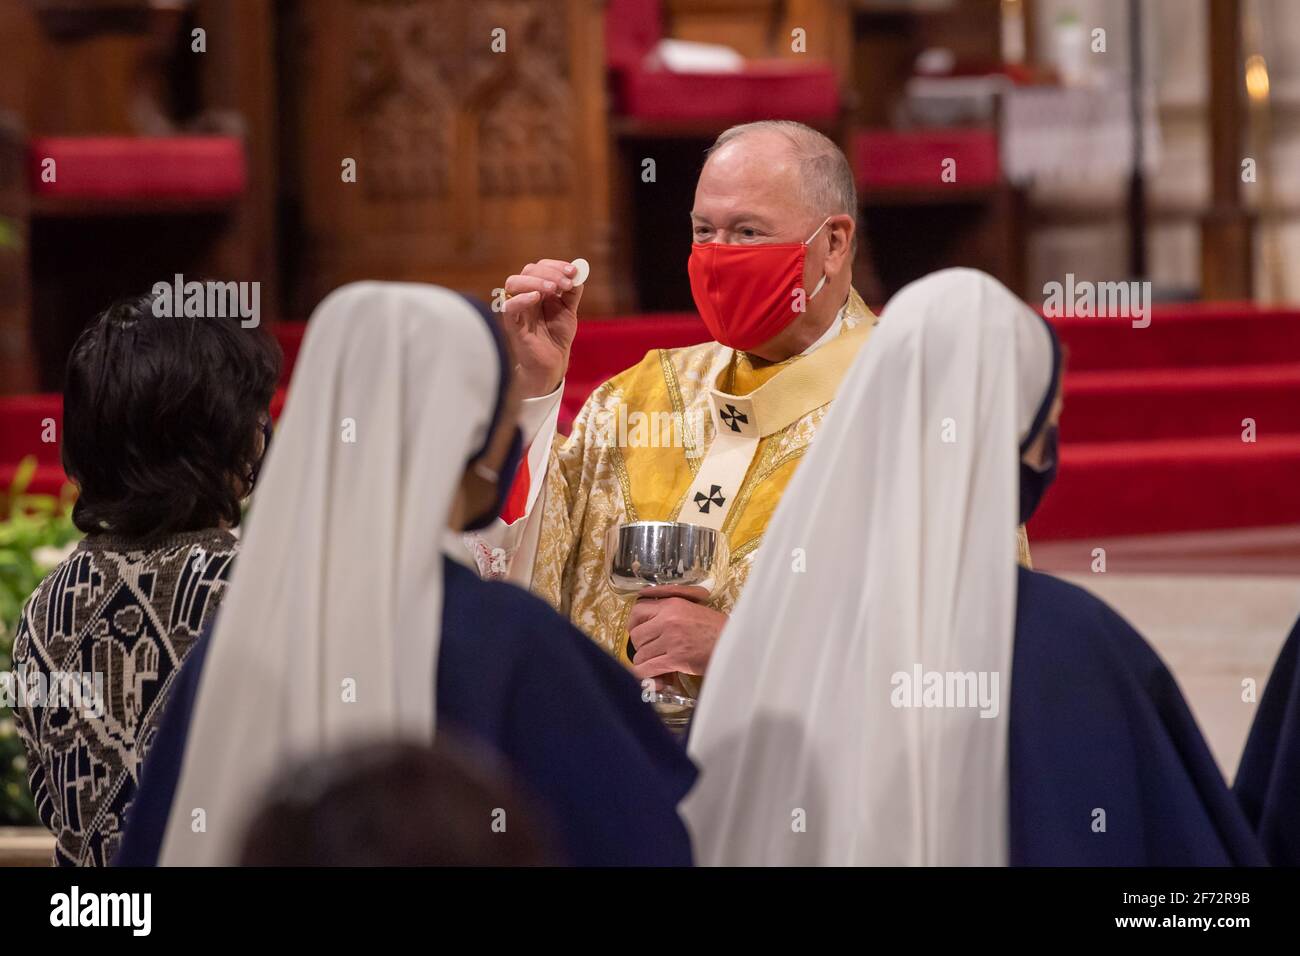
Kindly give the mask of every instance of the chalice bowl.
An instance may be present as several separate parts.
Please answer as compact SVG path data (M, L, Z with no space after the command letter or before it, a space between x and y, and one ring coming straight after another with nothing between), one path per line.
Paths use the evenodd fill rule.
M719 531L691 523L660 521L636 521L615 526L606 533L605 560L607 576L612 589L618 594L660 598L677 596L703 602L714 596L725 582L729 563L729 550L726 536ZM690 675L674 674L663 678L663 689L643 691L669 729L684 734L696 702L694 689L685 685L691 681Z

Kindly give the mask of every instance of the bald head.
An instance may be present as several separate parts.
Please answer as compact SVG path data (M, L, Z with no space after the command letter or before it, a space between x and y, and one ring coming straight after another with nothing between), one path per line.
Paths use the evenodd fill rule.
M746 150L759 155L780 156L787 162L797 177L799 192L811 216L821 219L833 215L844 214L856 217L857 201L855 184L851 168L843 151L827 136L801 123L787 120L768 120L734 126L721 133L708 151L709 161L743 142Z

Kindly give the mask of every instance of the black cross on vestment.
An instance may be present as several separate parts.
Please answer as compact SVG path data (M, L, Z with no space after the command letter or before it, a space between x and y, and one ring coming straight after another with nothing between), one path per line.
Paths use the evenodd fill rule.
M715 484L711 486L710 493L706 495L702 492L698 492L693 499L698 506L701 513L709 513L710 505L715 505L721 508L727 499L720 494L722 488Z
M735 432L742 431L737 422L748 424L748 419L747 415L741 412L732 404L728 403L723 411L720 412L719 417Z

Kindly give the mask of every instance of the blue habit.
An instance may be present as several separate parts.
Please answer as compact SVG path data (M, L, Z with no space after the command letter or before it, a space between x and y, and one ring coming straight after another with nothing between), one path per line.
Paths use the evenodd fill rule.
M1267 861L1246 817L1223 778L1171 674L1142 637L1103 601L1065 581L1021 568L1019 574L1016 631L1010 700L1010 862L1014 865L1200 866L1265 865ZM1290 706L1291 754L1299 754L1296 730L1300 727L1293 662ZM1296 778L1293 762L1290 779L1293 788Z
M541 600L513 585L483 581L471 570L449 558L444 561L445 586L442 633L437 674L437 720L499 753L552 820L566 863L578 865L691 865L689 836L675 809L695 780L696 768L643 700L636 679ZM197 642L174 685L167 712L147 759L116 865L156 865L180 772L182 756L211 634L210 630ZM261 796L250 789L250 802Z
M1234 789L1271 863L1275 865L1300 866L1300 623L1298 619L1282 648L1260 702L1237 773Z

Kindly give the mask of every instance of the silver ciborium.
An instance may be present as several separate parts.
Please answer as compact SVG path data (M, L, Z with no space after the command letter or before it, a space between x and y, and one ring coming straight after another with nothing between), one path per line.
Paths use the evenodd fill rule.
M715 595L726 580L729 563L729 550L726 536L719 531L699 525L680 522L638 521L615 526L606 533L605 560L607 576L612 589L618 594L652 598L683 597L702 602ZM693 693L683 686L685 675L676 674L664 679L664 689L647 692L647 697L668 727L679 732L684 731L696 702Z

